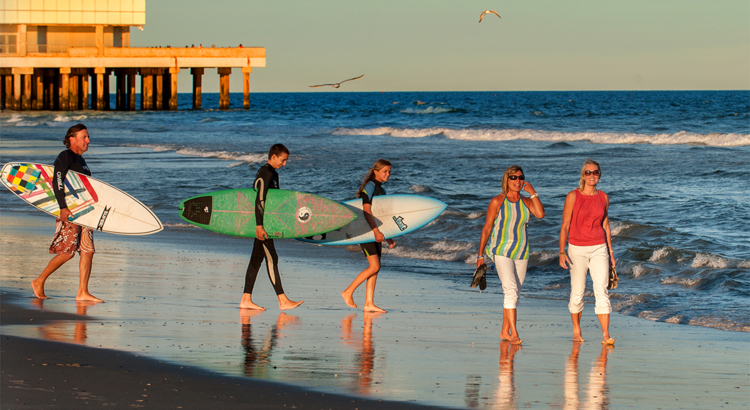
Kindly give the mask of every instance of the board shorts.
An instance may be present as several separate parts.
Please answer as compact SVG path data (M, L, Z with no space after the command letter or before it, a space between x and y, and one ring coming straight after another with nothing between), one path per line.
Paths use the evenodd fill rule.
M73 255L76 251L80 252L95 253L93 237L93 230L88 228L77 225L70 222L58 221L55 234L52 242L49 248L49 253L54 254L66 254Z
M360 244L360 245L366 257L372 256L373 255L377 255L380 259L382 252L382 243L376 242L371 242L369 243Z

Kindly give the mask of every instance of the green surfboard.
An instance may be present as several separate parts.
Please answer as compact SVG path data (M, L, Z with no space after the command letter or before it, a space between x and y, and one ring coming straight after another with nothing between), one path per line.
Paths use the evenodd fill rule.
M263 226L269 238L299 238L326 233L337 229L356 219L355 213L337 202L316 195L294 191L269 189L266 200ZM199 227L219 233L236 236L254 238L256 234L255 201L257 189L232 189L212 192L187 199L181 202L179 207L180 217L186 221Z

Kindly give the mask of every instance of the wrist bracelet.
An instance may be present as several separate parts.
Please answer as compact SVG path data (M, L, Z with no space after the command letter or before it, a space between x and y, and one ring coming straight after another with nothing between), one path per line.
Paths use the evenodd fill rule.
M536 194L530 196L530 199L534 199L534 198L538 197L538 194L534 193Z
M477 260L482 259L484 259L484 256L477 256L476 260L477 258Z
M566 252L564 251L562 251L557 255L561 256L566 255Z

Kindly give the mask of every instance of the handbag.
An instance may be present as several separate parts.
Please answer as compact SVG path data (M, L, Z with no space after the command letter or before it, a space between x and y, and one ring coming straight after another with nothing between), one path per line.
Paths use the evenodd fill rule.
M487 267L486 263L481 264L475 271L472 279L471 288L476 288L478 285L481 291L487 288L486 280L486 273Z
M613 265L611 268L610 266L609 280L607 288L609 290L616 289L618 285L619 278L615 268Z

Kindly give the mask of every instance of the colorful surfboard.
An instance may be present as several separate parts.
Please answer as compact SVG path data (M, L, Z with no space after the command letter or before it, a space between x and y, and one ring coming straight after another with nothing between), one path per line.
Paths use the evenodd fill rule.
M379 229L384 235L386 239L393 238L413 231L422 227L438 217L448 205L441 201L428 197L404 194L377 196L373 198L371 210ZM341 228L324 234L300 238L301 241L325 245L348 245L374 242L375 238L372 229L363 215L361 199L355 199L341 203L358 215L356 220Z
M127 235L146 235L161 231L164 227L154 213L146 206L130 195L104 182L73 171L68 171L65 181L66 204L74 216L73 222L78 225L109 233ZM27 163L6 163L0 171L0 179L5 187L29 204L53 216L59 216L60 210L52 188L52 179L54 167L50 165Z
M356 219L355 213L346 207L334 201L316 195L293 191L272 189L268 191L266 199L263 226L269 238L296 238L321 234L337 229ZM235 189L212 192L184 200L179 207L180 217L188 222L205 229L229 235L254 238L256 234L255 201L257 191L253 189Z

